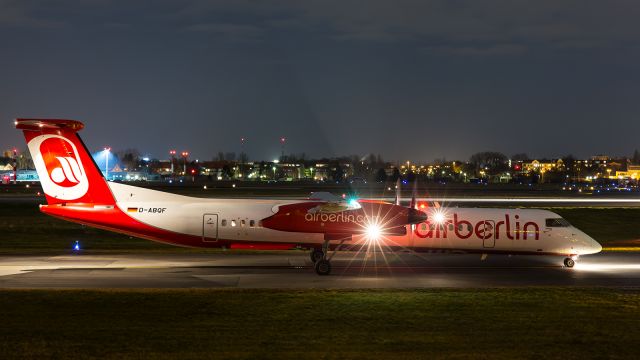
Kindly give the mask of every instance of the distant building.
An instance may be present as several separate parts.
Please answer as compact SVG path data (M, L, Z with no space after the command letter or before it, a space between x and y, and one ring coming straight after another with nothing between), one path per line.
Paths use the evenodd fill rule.
M560 169L561 170L565 168L564 163L562 159L557 159L555 160L545 161L533 160L529 162L523 162L521 166L522 166L522 171L527 172L546 172Z
M626 171L616 171L615 173L615 177L621 180L639 180L640 178L640 165L628 165Z
M35 182L39 181L38 173L34 170L17 170L16 173L18 182ZM14 170L0 170L0 182L4 184L11 182L13 182L14 178Z

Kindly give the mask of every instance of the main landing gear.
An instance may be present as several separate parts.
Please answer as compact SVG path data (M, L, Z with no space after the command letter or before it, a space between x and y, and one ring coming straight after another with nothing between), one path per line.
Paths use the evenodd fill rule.
M322 259L318 261L317 261L314 266L315 272L319 275L329 275L331 271L331 264L329 260L327 259Z
M310 259L314 264L324 258L325 254L323 251L323 250L317 248L313 248L310 253Z
M329 275L331 271L330 257L327 257L328 252L329 248L329 241L325 240L323 244L322 249L317 249L315 248L311 251L310 256L311 259L314 263L314 268L315 272L319 275Z
M577 258L577 256L573 256L575 257L568 257L564 259L564 263L565 267L569 268L573 268L575 265Z

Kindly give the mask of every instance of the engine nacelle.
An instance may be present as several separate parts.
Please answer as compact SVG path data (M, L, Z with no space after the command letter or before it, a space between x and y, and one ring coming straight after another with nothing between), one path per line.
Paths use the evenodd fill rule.
M340 202L312 201L279 206L275 214L262 220L262 226L276 230L292 232L335 234L348 234L355 235L368 233L374 226L383 235L402 235L406 233L405 226L425 221L428 216L423 212L418 210L384 202L363 201L359 202Z

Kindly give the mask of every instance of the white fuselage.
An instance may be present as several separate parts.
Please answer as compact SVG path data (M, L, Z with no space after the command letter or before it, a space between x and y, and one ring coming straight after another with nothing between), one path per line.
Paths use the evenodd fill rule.
M493 253L579 255L599 252L602 248L595 240L576 228L565 223L551 221L562 217L550 211L533 209L449 208L425 209L429 217L426 222L407 226L407 234L400 236L385 236L376 241L375 248L410 249L417 251L443 250L448 251ZM108 184L116 199L118 208L137 221L176 234L202 238L202 244L191 243L187 246L215 247L218 242L257 242L292 244L304 247L316 247L324 242L323 233L304 233L273 230L261 226L260 220L272 216L280 205L289 204L301 200L210 199L193 198L115 183ZM344 244L372 244L364 235L356 235Z

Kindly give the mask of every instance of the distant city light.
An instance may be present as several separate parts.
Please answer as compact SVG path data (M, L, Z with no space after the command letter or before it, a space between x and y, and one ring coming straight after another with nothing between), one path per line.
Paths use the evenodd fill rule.
M110 147L106 147L104 148L105 156L105 178L108 182L109 178L109 171L108 162L111 148Z

